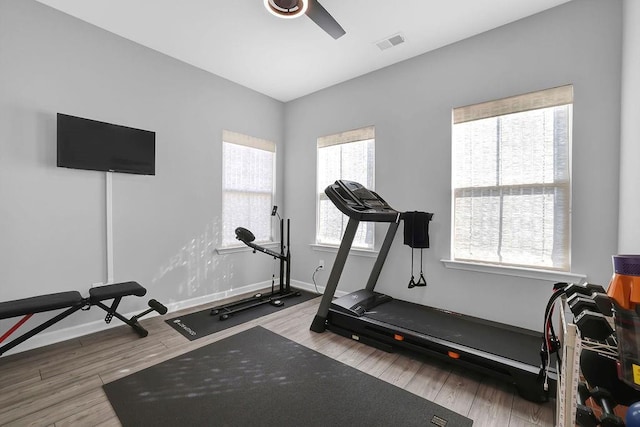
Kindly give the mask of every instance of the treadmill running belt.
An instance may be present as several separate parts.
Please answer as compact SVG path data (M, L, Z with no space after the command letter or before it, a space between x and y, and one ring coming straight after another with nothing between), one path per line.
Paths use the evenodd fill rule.
M540 364L539 351L543 334L518 328L510 328L503 325L466 316L448 313L434 308L399 300L392 300L366 313L365 317L426 335L462 345L496 355L504 357L534 366Z

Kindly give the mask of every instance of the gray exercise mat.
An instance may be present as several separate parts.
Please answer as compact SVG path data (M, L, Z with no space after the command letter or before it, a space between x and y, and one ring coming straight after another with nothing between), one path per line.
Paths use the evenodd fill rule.
M421 426L464 427L472 425L472 421L465 417L260 327L255 327L105 385L104 389L123 426L355 426Z
M218 315L210 315L211 309L210 308L197 312L165 320L165 322L191 341L248 321L255 319L309 300L318 297L319 295L307 291L292 289L292 291L301 293L299 296L294 296L283 299L284 305L279 308L270 304L264 304L235 314L226 320L220 320ZM211 307L216 306L213 303Z

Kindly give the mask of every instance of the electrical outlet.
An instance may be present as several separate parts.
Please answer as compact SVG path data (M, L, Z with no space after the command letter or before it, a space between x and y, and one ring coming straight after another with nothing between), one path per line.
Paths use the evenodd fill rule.
M324 269L325 265L324 260L320 259L322 260L319 260L319 264L318 265L319 269Z

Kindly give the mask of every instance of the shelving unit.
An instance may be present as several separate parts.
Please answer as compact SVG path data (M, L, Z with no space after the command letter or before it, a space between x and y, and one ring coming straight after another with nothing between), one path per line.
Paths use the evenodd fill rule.
M556 427L574 427L576 418L577 396L577 390L580 374L580 355L582 344L576 325L569 321L568 317L572 315L566 311L566 299L562 296L561 303L561 307L559 319L560 327L560 334L559 338L562 345L562 359L558 367L558 383L556 399Z

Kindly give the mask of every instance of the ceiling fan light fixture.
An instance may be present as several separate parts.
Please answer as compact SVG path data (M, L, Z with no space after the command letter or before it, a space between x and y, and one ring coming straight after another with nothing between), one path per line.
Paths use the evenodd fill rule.
M287 19L296 18L305 14L308 8L308 0L264 0L265 7L269 12L278 17Z

